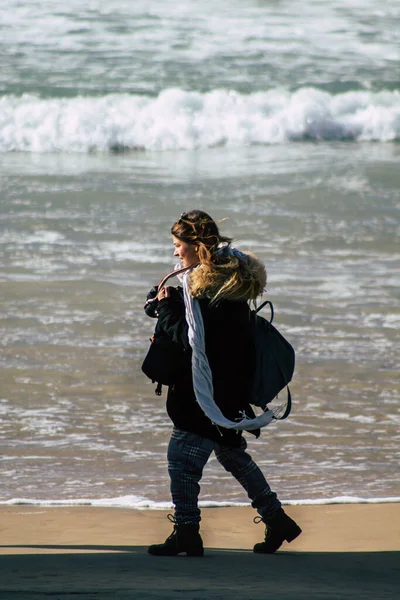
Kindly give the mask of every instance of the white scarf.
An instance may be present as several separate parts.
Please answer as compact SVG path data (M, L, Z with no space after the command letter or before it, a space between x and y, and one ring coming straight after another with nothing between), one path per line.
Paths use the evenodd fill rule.
M248 418L243 410L241 417L236 421L231 421L225 417L215 402L211 369L208 360L205 350L205 338L204 325L199 302L190 295L188 279L190 270L182 276L186 317L188 325L188 331L189 343L192 349L192 365L193 385L196 399L205 414L214 424L228 429L243 430L255 430L270 424L274 416L274 412L268 409L258 416L254 418Z

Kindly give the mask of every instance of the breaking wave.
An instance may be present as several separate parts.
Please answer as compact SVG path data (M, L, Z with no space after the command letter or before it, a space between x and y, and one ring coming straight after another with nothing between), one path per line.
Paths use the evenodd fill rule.
M277 89L245 95L233 91L215 90L207 93L191 92L175 89L167 89L155 97L124 94L111 94L100 97L53 98L45 99L35 95L7 95L0 98L0 151L54 152L120 151L126 149L143 149L157 151L204 148L219 146L246 146L258 144L280 144L303 140L395 141L400 139L400 91L330 93L313 88L302 88L294 92Z

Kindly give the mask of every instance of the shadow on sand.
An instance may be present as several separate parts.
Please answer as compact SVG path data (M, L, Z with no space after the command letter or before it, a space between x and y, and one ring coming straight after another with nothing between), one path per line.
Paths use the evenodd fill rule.
M0 600L41 600L49 597L62 600L134 600L233 600L321 600L397 600L400 596L400 552L338 553L302 553L279 552L272 556L256 555L249 551L237 550L207 549L204 558L188 558L184 556L173 558L149 556L143 546L36 546L7 546L13 554L0 555ZM23 554L23 547L31 552L37 550L36 554Z

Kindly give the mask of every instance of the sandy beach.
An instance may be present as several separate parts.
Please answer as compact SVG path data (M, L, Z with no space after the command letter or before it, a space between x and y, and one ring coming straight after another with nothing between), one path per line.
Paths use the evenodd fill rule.
M162 541L172 530L165 511L83 507L6 506L0 507L0 599L74 598L78 595L84 599L196 599L245 599L278 598L288 600L316 599L333 600L356 598L380 600L399 598L400 585L400 504L289 506L286 510L303 527L303 534L291 544L286 544L273 556L256 555L251 551L253 544L263 538L263 527L252 523L254 512L251 508L203 508L202 533L206 550L204 558L160 558L147 555L147 545Z

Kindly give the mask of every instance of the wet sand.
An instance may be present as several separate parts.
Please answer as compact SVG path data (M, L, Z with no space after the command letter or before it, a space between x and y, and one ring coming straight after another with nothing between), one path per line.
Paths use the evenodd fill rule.
M52 597L66 599L79 597L84 600L160 599L223 600L233 598L259 600L267 598L287 600L337 600L355 598L381 600L398 598L400 587L400 504L289 506L286 511L302 526L303 534L291 544L284 544L279 552L272 556L256 555L251 551L253 544L263 539L263 526L251 523L255 512L249 508L203 508L202 534L206 550L204 558L189 558L182 556L174 558L154 557L147 554L147 546L164 540L171 530L166 511L81 507L60 507L4 506L0 508L0 598L5 600Z

